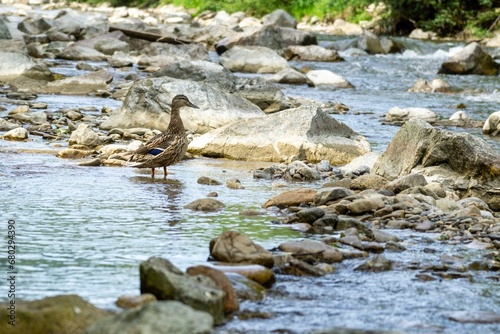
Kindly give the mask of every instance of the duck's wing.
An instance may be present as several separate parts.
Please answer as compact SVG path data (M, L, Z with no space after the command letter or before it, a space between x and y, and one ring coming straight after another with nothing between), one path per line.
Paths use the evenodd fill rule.
M130 154L135 155L147 155L145 154L157 155L161 153L165 149L172 145L175 141L176 137L174 134L168 133L162 133L157 135L152 138L142 146L137 149Z

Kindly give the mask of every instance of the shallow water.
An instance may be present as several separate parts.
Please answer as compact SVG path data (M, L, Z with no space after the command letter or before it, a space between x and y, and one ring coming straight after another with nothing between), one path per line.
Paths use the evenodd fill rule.
M250 170L268 164L206 159L186 160L172 167L168 180L150 179L149 171L141 172L128 168L79 167L75 161L56 159L54 146L32 135L32 141L25 143L0 141L0 232L5 240L8 219L16 220L17 242L18 298L35 299L58 294L76 293L99 307L112 308L115 300L122 294L137 294L139 290L139 263L152 256L166 257L181 269L207 260L209 241L227 229L246 233L256 242L269 249L287 240L312 237L272 223L276 217L271 213L255 217L245 217L238 214L243 209L259 209L262 203L284 189L273 187L271 181L253 179ZM312 330L331 327L404 330L413 333L499 333L498 325L462 324L446 319L447 312L469 310L500 312L500 285L483 272L472 272L473 282L463 279L420 282L415 280L416 272L404 268L414 262L439 263L440 254L464 254L468 257L478 257L482 252L468 250L460 246L448 246L435 242L438 236L391 230L408 238L407 251L400 253L386 252L386 256L397 263L395 269L386 273L359 273L351 270L360 260L349 260L339 265L336 273L320 278L300 278L280 276L264 301L242 303L242 309L271 313L271 319L234 320L216 330L220 333L258 333L277 332L306 333ZM380 124L380 118L391 107L428 107L445 119L455 112L457 104L464 103L472 119L484 120L499 107L498 77L446 76L451 85L469 93L443 94L408 93L407 89L419 78L433 79L439 66L460 45L447 43L440 44L403 40L411 48L402 55L359 57L346 57L346 62L329 64L306 62L293 65L330 69L342 75L356 86L355 90L324 91L304 86L281 86L287 95L345 103L352 110L348 114L334 116L368 138L375 152L382 152L399 128ZM40 95L36 101L49 103L49 112L72 107L95 107L98 114L104 105L115 109L121 102L102 98ZM219 213L199 213L183 209L184 205L211 192L216 190L227 208ZM209 176L222 181L234 177L239 178L246 189L232 191L224 186L206 186L195 183L199 176ZM56 71L68 75L81 73L73 68L76 62L65 62ZM482 136L480 129L453 129L474 133L500 149L500 141ZM321 187L321 182L310 184L293 183L286 187ZM45 153L17 153L25 148ZM6 268L6 260L1 257L0 267ZM437 252L429 254L424 248L433 248ZM369 113L356 116L353 112ZM341 43L329 40L321 43Z

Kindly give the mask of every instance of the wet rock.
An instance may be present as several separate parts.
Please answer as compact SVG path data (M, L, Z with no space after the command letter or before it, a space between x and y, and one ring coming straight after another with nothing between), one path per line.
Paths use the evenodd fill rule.
M293 181L293 180L308 181L320 180L321 176L319 172L314 168L310 167L305 163L301 161L292 161L286 168L283 178L286 180Z
M407 174L413 170L423 172L432 179L439 179L441 183L452 189L461 197L477 197L487 203L492 210L500 210L500 198L493 190L500 187L500 159L494 149L481 139L466 133L455 133L434 128L422 120L412 119L405 124L395 136L385 151L377 161L372 171L376 174L391 180Z
M277 9L271 13L267 15L266 15L261 19L264 25L275 25L281 27L293 28L293 29L297 28L297 20L291 15L285 11L281 9Z
M363 154L369 150L369 145L364 138L348 127L332 118L318 107L310 105L286 110L271 115L237 121L212 131L194 139L190 144L188 149L190 153L213 157L224 157L239 160L280 161L285 156L297 156L298 160L318 161L329 159L332 164L338 164L347 163L356 157ZM258 132L261 136L254 136Z
M164 131L169 123L170 117L168 113L172 99L176 95L189 93L188 98L201 109L195 109L186 107L180 112L185 128L189 131L200 133L204 133L214 128L218 128L239 119L263 116L262 110L252 103L236 94L223 91L211 85L194 81L184 80L164 76L164 77L139 80L132 85L121 107L111 114L109 118L100 125L101 129L144 127Z
M129 309L113 316L97 321L85 330L84 334L112 334L135 333L158 333L201 334L207 334L211 333L214 323L213 317L209 314L201 311L197 311L192 308L177 301L160 301L148 303L141 307Z
M435 229L436 227L436 223L432 221L428 220L425 221L420 223L415 226L414 229L417 231L424 232Z
M219 60L222 66L233 72L265 73L276 73L284 69L289 67L287 60L280 56L272 49L260 46L246 47L235 46L220 56Z
M331 201L335 201L341 199L345 197L354 195L355 193L351 190L346 188L340 187L331 187L329 188L324 188L320 189L315 193L314 200L314 205L317 206L323 205Z
M211 185L221 185L223 184L219 181L206 176L202 176L198 178L197 182L198 184Z
M331 263L341 262L343 259L342 253L336 248L328 245L322 242L313 240L301 240L297 241L289 241L281 244L277 247L282 251L292 253L294 257L311 256L315 258L318 262L322 262Z
M448 60L441 64L438 74L458 74L462 75L466 74L487 75L498 75L500 67L487 52L486 53L478 43L474 42L469 44L462 50L452 56Z
M318 45L300 46L295 45L287 47L284 51L284 56L286 60L291 61L313 61L330 62L334 62L343 61L344 59L338 55L338 53L334 50L324 48Z
M374 256L365 262L361 265L355 268L354 270L361 271L380 272L384 271L388 271L392 269L392 261L388 260L384 255L379 254Z
M493 136L497 136L500 135L500 111L499 111L492 113L487 119L484 124L482 129L483 133L489 135Z
M261 207L266 208L273 206L284 207L294 206L298 206L302 203L308 203L312 202L316 194L316 190L312 189L304 188L296 189L286 191L277 195L273 197L267 201Z
M300 72L294 69L290 68L286 68L278 72L273 76L268 79L269 80L273 82L279 83L294 84L305 84L307 80L306 76Z
M153 294L147 293L143 293L145 294L137 295L124 295L119 297L118 299L115 303L115 305L123 309L128 309L143 305L152 302L157 301L157 299Z
M254 243L247 235L234 231L226 231L216 238L212 239L210 243L210 255L216 260L231 263L246 263L259 264L269 268L272 268L274 264L274 259L271 253L259 245Z
M316 87L322 89L330 89L351 88L355 88L351 83L341 76L332 72L328 70L311 70L306 73L307 81L308 86Z
M410 119L415 118L421 119L429 123L433 123L437 121L437 115L435 112L425 108L406 108L392 107L385 116L385 121L392 123L397 122L404 122Z
M220 201L217 200L212 198L204 198L193 201L184 206L184 208L185 208L198 211L216 211L222 209L226 207L226 205Z
M271 287L276 281L274 273L271 269L267 268L264 266L256 264L244 265L246 264L235 264L219 262L213 267L219 270L228 275L231 273L240 275L256 283L261 287Z
M364 174L351 181L350 185L350 189L355 190L377 189L381 189L385 188L388 182L386 179L378 175L372 174Z
M183 273L169 262L168 260L156 257L152 257L140 263L140 285L141 293L150 293L156 296L157 300L176 300L192 307L197 310L209 313L213 317L215 324L220 324L224 319L223 305L224 293L215 287L215 283L209 278L201 275L195 276L190 276ZM145 306L152 305L156 303L150 303Z
M84 145L88 147L95 147L103 144L105 140L103 136L101 136L97 133L87 124L81 122L75 131L73 131L69 140L69 145Z
M20 141L24 141L28 139L28 131L25 129L20 127L11 130L7 132L3 135L1 136L0 137L5 140Z
M79 333L96 321L109 315L109 313L94 306L77 295L57 295L59 296L47 297L40 300L26 301L16 300L15 309L16 315L15 328L7 323L10 316L9 304L1 304L0 315L3 319L0 325L0 330L4 333L20 333L41 334L52 333L56 334ZM29 319L29 321L22 320Z
M213 268L206 266L199 265L201 266L189 267L186 272L187 274L192 276L197 275L204 275L210 277L215 283L218 288L224 292L224 312L227 313L239 310L239 304L236 293L234 290L232 285L228 278L223 272Z

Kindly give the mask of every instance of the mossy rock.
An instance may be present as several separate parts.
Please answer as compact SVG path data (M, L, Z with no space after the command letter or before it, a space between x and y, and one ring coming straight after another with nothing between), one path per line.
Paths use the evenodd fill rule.
M104 316L110 315L110 313L98 308L76 295L58 295L60 296L48 297L40 300L30 301L25 301L17 300L15 305L16 311L15 326L9 325L7 321L0 321L0 333L17 334L27 333L34 334L75 334L82 333L88 326ZM9 309L8 311L9 304L5 303L0 305L0 315L1 319L8 319Z

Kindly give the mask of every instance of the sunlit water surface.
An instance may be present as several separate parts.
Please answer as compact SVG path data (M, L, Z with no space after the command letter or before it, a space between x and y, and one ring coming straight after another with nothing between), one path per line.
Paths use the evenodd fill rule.
M0 225L5 232L8 219L16 220L17 243L18 297L31 300L53 295L76 293L99 307L111 308L119 295L139 293L139 263L151 256L166 257L181 269L207 261L209 241L225 230L236 230L248 234L256 242L269 249L287 240L310 237L271 222L277 217L271 213L255 217L240 216L239 211L246 209L258 209L267 199L283 190L272 186L272 181L253 180L251 170L269 164L203 159L186 160L170 168L171 173L166 181L150 178L149 171L141 172L127 168L79 167L75 161L57 159L52 145L33 136L29 143L0 142ZM385 252L387 257L396 262L395 269L386 273L366 274L352 271L359 261L351 260L340 264L336 273L320 278L301 278L281 276L262 302L242 302L242 310L266 312L272 315L270 319L234 320L216 330L220 332L256 333L277 332L307 333L314 329L337 327L402 330L413 333L500 333L498 326L489 324L461 324L447 319L448 312L466 310L500 312L500 286L484 272L472 272L472 281L463 279L422 282L414 280L416 272L403 268L412 263L439 263L440 254L463 254L469 258L480 257L481 253L458 246L447 246L435 241L439 236L400 231L390 231L405 237L408 251L400 253ZM463 46L455 44L435 44L403 40L409 49L402 55L359 57L346 57L346 62L329 64L308 62L292 65L329 69L347 78L357 89L328 91L300 86L280 86L287 95L308 97L320 101L342 102L351 108L350 114L333 116L368 138L375 152L382 152L399 128L380 124L380 118L392 107L427 107L446 119L455 112L457 104L464 103L472 119L485 120L489 114L500 109L499 77L451 76L444 77L460 93L448 94L407 93L407 89L419 78L431 79L435 77L440 63ZM117 108L121 102L93 97L66 97L42 95L36 101L49 103L49 112L72 107L95 107L96 111L88 110L88 114L98 114L103 106ZM184 205L207 194L216 190L227 209L216 213L201 213L183 209ZM224 181L233 177L239 178L246 189L232 190L222 186L199 185L196 181L202 175ZM499 141L482 135L480 129L452 129L476 134L498 149ZM57 70L65 74L77 73L68 62ZM45 154L17 153L21 149L46 150ZM287 187L320 187L322 183L304 184L296 183ZM342 43L346 40L324 40L321 44ZM0 266L6 268L5 257L1 257Z

